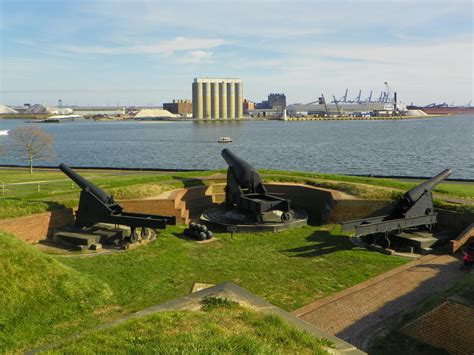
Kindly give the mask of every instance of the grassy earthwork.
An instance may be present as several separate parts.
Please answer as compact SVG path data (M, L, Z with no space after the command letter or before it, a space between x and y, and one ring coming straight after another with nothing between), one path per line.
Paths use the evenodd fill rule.
M369 251L354 246L348 237L339 233L339 226L308 227L274 234L238 234L233 237L227 234L217 234L213 243L199 244L181 239L182 227L171 227L161 233L156 241L137 249L113 254L82 258L47 255L9 235L0 235L0 291L3 296L0 306L0 352L24 350L94 326L122 315L148 307L187 293L193 282L216 284L226 281L231 281L289 311L296 309L316 299L336 292L403 264L406 260Z
M334 225L310 226L274 234L216 234L213 242L200 244L182 239L183 226L170 227L160 232L156 241L133 250L91 257L50 255L7 234L0 234L0 353L24 351L46 343L54 342L69 335L86 332L87 337L81 337L67 348L59 347L54 352L89 352L98 349L104 352L112 352L118 348L131 352L146 352L162 343L164 352L211 352L219 348L224 352L320 352L320 344L289 327L282 326L279 319L256 314L238 307L218 311L189 313L173 312L156 315L101 332L87 333L96 326L124 315L187 294L193 282L216 284L230 280L289 312L320 298L332 294L406 263L405 259L381 254L357 247ZM27 190L12 188L0 199L0 219L9 218L78 205L79 190L60 172L38 170L32 176L24 170L0 170L0 183L54 181L49 184L40 184L39 191L30 185ZM143 172L81 171L82 175L118 198L138 198L155 196L166 190L206 183L220 172L156 173ZM385 179L360 178L334 175L263 171L265 181L297 182L339 190L358 197L375 199L395 197L416 183ZM441 184L435 192L440 196L465 200L468 210L474 198L474 186L448 183ZM202 325L198 332L185 332L197 324ZM171 343L161 336L167 334L177 339ZM202 344L201 348L190 348L188 344Z
M0 187L5 184L5 195L0 197L0 219L17 217L34 213L39 213L60 208L77 206L78 200L78 188L61 172L57 171L37 170L31 175L24 169L0 169ZM199 178L208 178L215 176L225 177L222 171L176 172L90 171L86 170L79 173L118 199L153 197L164 191L208 182ZM388 179L358 177L330 174L262 170L262 176L265 182L286 182L303 183L314 186L338 190L360 198L369 199L390 199L398 197L405 191L419 183ZM435 206L462 212L474 212L474 184L442 183L434 190L435 196ZM35 184L21 185L7 185L13 183L23 183L25 182L39 182L39 190Z
M95 332L87 332L78 339L66 345L57 346L48 352L55 354L71 353L115 353L117 348L126 353L137 353L183 354L194 353L209 354L213 353L242 354L287 354L291 353L306 354L326 354L321 345L331 345L326 341L316 339L308 334L290 326L275 316L260 314L254 311L237 306L226 306L230 301L223 300L222 305L211 309L208 306L204 312L186 312L182 311L166 312L145 317L108 329Z

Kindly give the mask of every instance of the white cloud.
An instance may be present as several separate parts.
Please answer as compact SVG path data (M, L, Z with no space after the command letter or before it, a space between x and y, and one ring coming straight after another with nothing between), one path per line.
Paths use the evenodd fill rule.
M204 49L211 49L222 45L226 43L223 39L193 38L177 37L171 40L166 40L152 43L132 45L116 46L100 46L102 45L90 46L72 45L66 44L55 46L64 51L76 54L97 54L108 55L131 54L165 55L170 55L180 51L194 51L198 52Z
M199 50L196 50L185 53L180 59L179 57L178 63L195 63L193 64L202 63L212 63L212 52Z

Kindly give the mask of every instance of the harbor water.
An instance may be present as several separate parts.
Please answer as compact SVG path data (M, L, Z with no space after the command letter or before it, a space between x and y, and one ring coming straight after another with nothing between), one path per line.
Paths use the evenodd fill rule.
M474 115L457 115L449 117L440 117L400 120L316 121L298 121L294 122L274 121L194 122L136 122L132 121L96 122L86 120L48 124L26 123L22 120L0 120L0 130L13 129L18 126L31 126L40 127L54 136L55 159L48 162L38 162L38 165L53 165L64 162L72 166L92 166L178 169L224 169L227 165L220 155L222 148L227 147L259 169L263 168L331 173L418 176L432 176L448 167L453 170L453 178L474 179ZM8 151L12 144L10 136L1 136L0 142L5 152L0 158L0 164L26 164ZM229 144L219 144L218 139L223 136L230 136L234 141Z

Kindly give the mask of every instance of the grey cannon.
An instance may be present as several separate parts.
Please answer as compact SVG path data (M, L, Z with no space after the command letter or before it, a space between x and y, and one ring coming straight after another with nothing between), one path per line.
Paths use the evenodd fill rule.
M280 198L275 196L269 195L261 180L259 173L247 162L241 159L228 149L223 149L221 155L228 164L227 175L227 183L225 189L225 203L227 207L232 208L236 207L243 212L253 215L257 223L270 222L288 222L292 220L294 216L294 212L290 209L290 200Z
M451 169L445 169L444 171L406 192L393 204L382 209L389 212L379 216L365 218L342 223L342 231L347 232L354 231L356 236L362 236L373 235L383 233L387 243L389 247L388 233L392 231L397 231L401 232L404 228L423 226L430 228L437 223L437 215L433 208L432 190L439 184L451 175Z
M140 237L146 238L149 232L146 228L159 229L165 229L167 224L176 225L175 217L123 212L123 208L119 204L114 201L113 197L78 174L65 164L60 164L59 169L63 172L81 188L79 206L76 213L75 226L77 228L91 227L97 223L108 223L118 225L124 225L130 227L131 233L130 238L130 242L134 242L139 238L136 232L136 228L141 228L141 233Z

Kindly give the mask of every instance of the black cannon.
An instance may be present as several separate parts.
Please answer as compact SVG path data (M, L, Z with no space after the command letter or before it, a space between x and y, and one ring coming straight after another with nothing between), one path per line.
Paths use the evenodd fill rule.
M290 201L275 196L269 195L261 180L259 173L248 163L238 157L228 149L223 149L221 154L229 166L227 172L227 183L225 189L225 205L230 208L236 207L240 210L254 215L257 223L268 222L287 222L293 219L294 214L290 207Z
M136 228L141 228L140 238L147 238L149 233L148 228L155 229L165 229L167 224L172 225L176 224L175 217L123 212L123 208L119 204L114 201L113 197L78 174L65 164L60 164L59 169L63 172L79 186L82 190L80 195L79 206L78 210L76 214L75 227L80 228L92 227L95 223L105 223L128 226L131 232L129 239L132 243L138 240L139 236L137 235Z
M413 227L426 226L429 230L437 223L437 214L434 210L432 195L432 190L440 183L451 175L451 170L447 169L439 174L404 193L395 203L383 209L389 209L388 213L378 216L365 218L342 223L342 231L347 232L354 231L356 236L383 235L383 246L387 247L391 244L388 238L390 231L395 231L402 232L403 229Z

